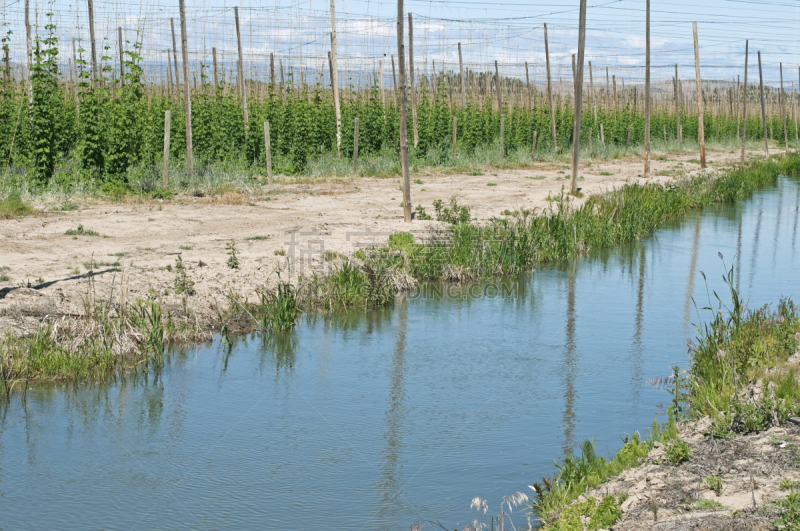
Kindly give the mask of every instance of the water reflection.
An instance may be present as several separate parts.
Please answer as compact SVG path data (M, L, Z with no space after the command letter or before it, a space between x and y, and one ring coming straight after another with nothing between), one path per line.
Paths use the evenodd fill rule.
M694 285L696 274L698 253L701 228L701 218L698 216L696 221L693 240L687 285L684 304L683 320L684 324L684 330L688 329L690 321L690 317L692 296L694 292Z
M565 455L571 455L575 446L575 438L574 434L575 424L575 413L574 409L576 396L575 387L575 381L577 369L576 342L575 290L576 278L576 266L573 264L569 271L567 282L566 339L564 350L564 361L563 365L564 375L564 409L562 418L564 425L564 440L562 449Z
M763 200L759 200L757 218L754 237L753 241L749 277L748 286L748 290L753 289L753 284L754 276L756 272L757 258L759 251L759 244L761 225L763 210L762 211Z
M642 361L644 354L644 347L642 339L642 335L644 316L644 294L646 267L646 249L641 246L639 258L639 266L634 331L632 349L632 365L631 384L632 404L635 410L638 406L640 393L640 384L642 377Z
M386 447L383 453L383 463L381 469L380 489L382 493L382 504L379 513L382 518L387 512L396 507L401 488L398 476L402 473L402 465L399 461L399 455L402 449L402 439L403 423L405 416L404 402L406 397L404 388L406 337L408 305L408 300L401 300L397 306L398 320L395 343L392 358L387 407L385 416L386 430L384 436Z

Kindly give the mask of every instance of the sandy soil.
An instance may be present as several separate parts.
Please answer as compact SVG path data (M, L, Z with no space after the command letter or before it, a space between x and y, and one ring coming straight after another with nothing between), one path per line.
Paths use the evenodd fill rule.
M696 422L683 425L678 435L688 442L692 450L690 460L676 466L666 460L664 447L659 444L652 449L644 466L626 471L579 498L582 502L588 495L600 499L603 495L625 492L630 496L622 505L623 517L612 529L619 531L631 531L644 529L661 530L766 530L775 528L770 524L778 518L778 508L771 502L785 498L789 492L779 488L782 480L798 482L800 475L795 465L799 457L800 427L791 423L756 434L740 436L730 439L714 439L703 436L712 424L707 417ZM719 494L708 488L703 479L710 475L721 477L724 484ZM719 504L717 508L697 509L700 500L710 500ZM654 516L652 500L656 502L656 512Z
M249 295L276 281L278 272L284 280L323 266L326 250L348 256L360 245L384 242L390 233L410 229L402 220L401 191L398 179L356 179L345 181L264 186L257 195L247 197L235 192L213 197L180 196L168 201L155 200L142 203L89 203L71 212L47 211L38 216L0 221L0 279L0 311L0 334L10 330L22 333L43 316L82 314L85 302L99 299L130 300L137 297L157 297L169 305L182 304L174 292L174 263L180 255L198 292L187 300L190 313L198 313L211 319L217 309L225 306L225 296L229 291ZM412 174L412 202L433 214L432 201L455 196L460 204L470 205L474 219L483 220L500 215L505 210L546 208L549 195L558 195L563 185L568 187L570 168L565 165L542 164L532 169L488 172L484 175ZM593 163L581 167L579 185L587 198L633 181L641 181L642 160L633 158ZM694 175L699 171L695 152L652 161L653 181L664 182L683 174ZM739 160L735 152L708 152L709 172ZM228 268L228 244L235 241L240 269ZM436 221L414 221L411 231L423 235ZM64 234L81 226L99 236Z

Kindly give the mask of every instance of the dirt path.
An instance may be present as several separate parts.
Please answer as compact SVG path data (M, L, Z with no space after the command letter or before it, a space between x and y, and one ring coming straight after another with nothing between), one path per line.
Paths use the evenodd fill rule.
M348 256L360 245L385 242L389 233L410 229L402 220L401 193L398 179L355 179L348 182L322 182L318 184L280 184L261 187L260 194L249 197L234 193L211 197L180 196L170 201L155 200L144 203L91 203L70 212L48 212L38 216L0 221L0 334L12 328L20 333L33 324L33 319L46 315L81 314L85 303L103 299L156 297L168 304L179 305L182 298L174 295L175 261L180 255L198 292L187 300L191 312L209 316L225 304L225 295L231 291L247 295L275 281L279 270L284 280L310 270L291 266L291 258L311 257L318 264L327 250ZM569 166L544 164L533 169L489 172L483 175L412 174L412 205L422 205L432 214L432 201L455 196L460 204L471 206L473 217L484 221L507 210L545 208L548 198L569 185ZM632 158L595 162L582 167L579 185L586 197L639 180L642 161ZM652 161L653 181L665 182L684 174L695 175L700 169L693 153ZM736 152L708 152L710 172L739 160ZM240 269L227 267L229 242L235 242ZM416 221L411 228L423 234L435 221ZM77 231L83 226L83 233L68 236L67 231Z

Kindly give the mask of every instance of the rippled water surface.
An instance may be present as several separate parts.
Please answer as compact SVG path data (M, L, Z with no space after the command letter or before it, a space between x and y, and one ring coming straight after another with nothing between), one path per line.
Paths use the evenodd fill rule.
M701 270L708 274L709 286L722 294L723 265L717 253L738 267L737 284L752 305L777 301L782 295L800 299L800 278L796 267L800 190L795 180L786 179L737 206L705 211L632 246L601 253L562 268L543 268L520 280L479 290L431 290L381 311L305 319L290 338L275 343L253 336L240 339L227 357L218 343L174 353L160 376L108 385L36 386L1 410L0 434L0 528L224 528L401 530L422 519L439 520L449 528L462 527L478 515L468 507L475 495L488 499L490 514L498 511L502 496L521 490L554 470L552 461L593 436L601 453L617 450L622 434L647 428L670 396L645 384L647 379L670 374L672 365L687 366L686 342L699 319L690 297L708 302Z

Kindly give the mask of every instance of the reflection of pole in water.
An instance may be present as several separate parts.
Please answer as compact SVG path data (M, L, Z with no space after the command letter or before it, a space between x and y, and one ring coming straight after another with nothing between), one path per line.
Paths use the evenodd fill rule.
M754 276L756 268L758 248L759 241L760 235L760 229L762 217L763 212L760 204L758 213L754 239L752 247L752 252L749 276L749 282L748 289L752 289Z
M699 215L696 220L696 224L691 255L690 264L689 275L687 283L687 288L684 307L684 329L688 328L690 320L691 303L694 287L694 283L696 274L697 260L699 245L701 222Z
M573 265L567 281L567 313L565 355L565 386L563 419L564 423L564 439L563 450L565 455L572 455L572 451L575 445L574 437L575 419L574 409L575 393L574 383L576 367L575 316L575 292L576 270L575 265Z
M797 233L798 219L798 214L800 211L800 186L796 186L797 191L796 194L795 212L793 228L792 246L793 254L794 256L795 242Z
M393 354L388 403L388 408L386 412L386 433L384 437L386 442L380 485L383 494L382 513L390 508L397 500L399 496L398 471L398 459L402 444L402 426L405 414L403 407L405 396L403 385L404 376L408 301L402 300L398 309L398 321L396 342Z
M782 209L783 189L782 185L779 190L779 203L777 211L776 222L773 243L772 271L775 272L776 259L778 244L778 239L781 219Z
M642 360L644 351L642 341L643 317L643 299L645 282L646 262L646 254L645 249L643 246L640 251L639 264L639 272L634 336L633 341L632 386L632 404L634 408L638 407L639 394L642 369Z
M736 269L735 273L736 279L736 287L737 293L740 289L741 267L742 241L742 237L743 217L741 212L739 213L738 230L737 248L736 255Z

